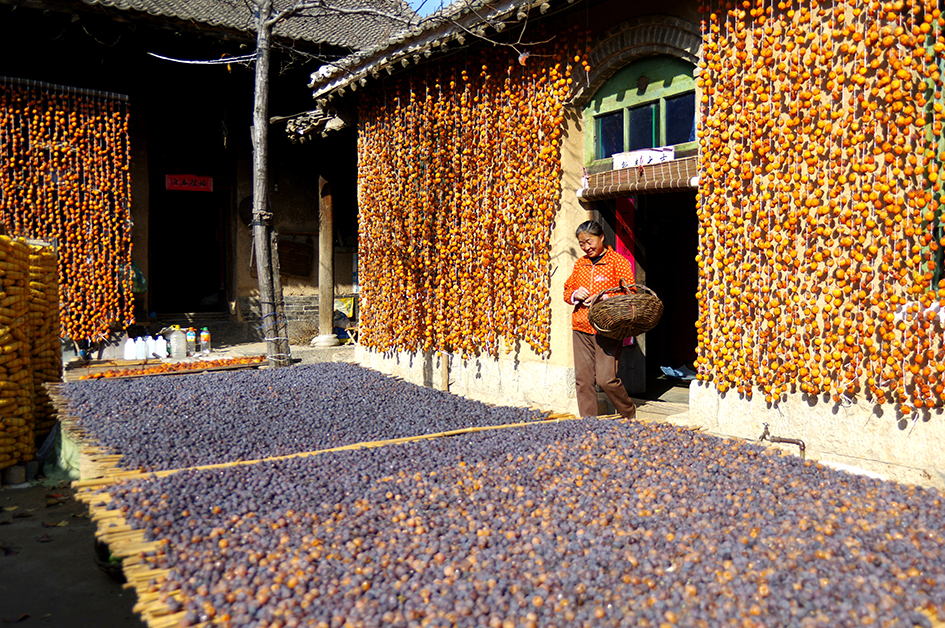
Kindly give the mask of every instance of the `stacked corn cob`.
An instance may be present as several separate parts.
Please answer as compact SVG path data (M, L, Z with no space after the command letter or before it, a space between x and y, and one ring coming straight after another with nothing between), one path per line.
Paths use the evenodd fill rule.
M34 387L30 353L30 290L29 247L24 240L0 235L0 469L33 459L35 452L35 437L33 417Z
M61 380L61 364L59 305L59 285L56 249L50 246L41 244L31 244L29 262L30 280L30 332L34 390L34 415L36 438L41 441L51 430L56 423L56 413L43 383Z

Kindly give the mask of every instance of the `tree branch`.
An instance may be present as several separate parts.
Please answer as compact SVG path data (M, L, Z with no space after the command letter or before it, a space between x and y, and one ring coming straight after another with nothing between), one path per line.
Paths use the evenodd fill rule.
M416 21L411 18L407 18L402 15L367 7L357 8L348 8L330 4L323 0L300 0L286 8L275 12L267 21L268 25L272 26L286 18L295 17L321 17L321 15L305 15L305 11L319 9L331 15L355 15L379 17L406 25L421 24L423 20Z

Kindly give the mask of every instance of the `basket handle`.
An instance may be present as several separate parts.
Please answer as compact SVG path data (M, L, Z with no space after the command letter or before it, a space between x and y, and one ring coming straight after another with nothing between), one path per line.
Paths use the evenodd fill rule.
M628 294L633 291L639 292L641 289L656 298L659 299L658 295L650 288L645 285L637 283L630 285L626 284L624 280L620 280L621 286L602 291L592 296L587 302L587 307L591 307L593 305L605 294L613 292L621 292Z
M653 290L646 286L642 284L634 284L634 287L639 288L637 289L641 288L645 291L649 293L654 297L658 299L659 299L658 295Z
M587 307L593 306L602 296L606 294L620 292L628 295L633 287L640 286L640 284L635 284L632 286L628 286L623 278L620 278L620 286L609 289L603 290L594 295L588 300L586 302Z

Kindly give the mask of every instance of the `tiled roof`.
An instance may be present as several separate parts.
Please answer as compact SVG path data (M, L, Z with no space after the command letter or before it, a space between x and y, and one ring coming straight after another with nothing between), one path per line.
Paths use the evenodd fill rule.
M411 20L416 21L416 15L403 0L325 0L323 8L308 9L285 20L274 27L274 35L282 38L328 44L357 50L371 47L388 40L406 27ZM209 26L246 32L254 32L253 14L250 9L253 0L83 0L88 4L114 8L125 11L140 11L154 16L177 19L205 24ZM290 6L293 0L274 0L276 10Z
M456 0L453 3L418 21L411 29L395 34L391 38L372 47L367 47L331 65L324 66L312 74L310 85L317 100L327 97L350 86L355 89L384 68L388 73L395 64L405 67L441 51L453 50L478 37L489 37L526 18L534 7L543 14L549 10L553 1L556 8L566 7L576 0Z

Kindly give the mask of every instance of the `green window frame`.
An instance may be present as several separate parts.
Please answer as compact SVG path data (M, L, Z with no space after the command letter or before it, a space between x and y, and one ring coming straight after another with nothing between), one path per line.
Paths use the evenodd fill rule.
M693 75L694 66L679 58L668 56L657 56L635 62L623 68L602 85L584 110L585 132L585 164L596 169L607 169L613 166L612 154L642 148L673 146L686 151L696 149L697 143L686 134L686 141L679 142L680 126L671 124L670 117L677 118L692 109L694 126L696 113L695 82Z

